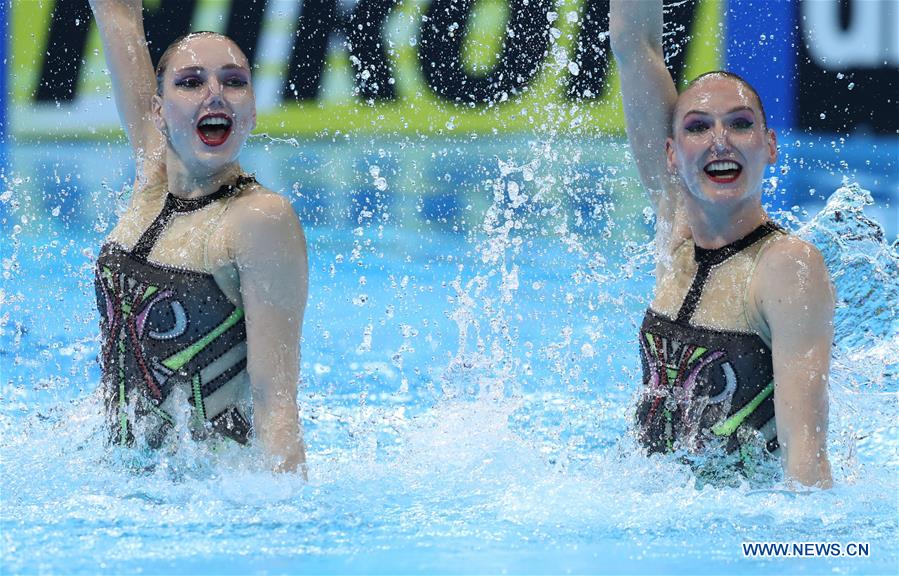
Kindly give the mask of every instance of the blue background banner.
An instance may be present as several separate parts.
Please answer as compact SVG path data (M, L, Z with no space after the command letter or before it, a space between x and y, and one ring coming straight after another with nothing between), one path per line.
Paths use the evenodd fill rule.
M724 21L727 40L724 55L724 67L746 79L757 90L764 104L770 126L778 130L796 126L795 97L797 93L795 48L796 44L797 12L795 3L790 1L754 0L729 1L725 10Z

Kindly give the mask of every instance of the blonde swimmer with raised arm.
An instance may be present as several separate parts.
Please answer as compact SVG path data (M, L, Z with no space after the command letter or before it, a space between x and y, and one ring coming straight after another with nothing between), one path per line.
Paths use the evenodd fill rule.
M156 448L173 439L179 414L189 413L188 431L195 439L260 445L268 467L276 471L305 471L305 453L297 404L300 332L306 303L308 274L304 231L288 200L268 190L243 171L237 158L257 119L249 60L231 39L213 32L192 33L171 43L153 70L144 33L141 0L91 0L111 75L116 104L138 166L130 204L102 246L96 269L96 288L102 335L102 390L112 444Z
M661 0L612 0L610 18L611 43L620 75L629 142L656 217L656 292L639 331L643 368L643 387L636 414L637 437L649 453L679 450L697 454L718 445L726 453L738 455L744 472L752 469L752 454L761 451L780 453L786 477L803 485L829 487L832 482L826 447L829 366L833 334L834 297L828 273L818 249L774 225L761 204L762 184L767 169L777 158L776 134L768 128L760 97L742 78L726 72L712 72L696 78L678 95L662 54L663 7Z

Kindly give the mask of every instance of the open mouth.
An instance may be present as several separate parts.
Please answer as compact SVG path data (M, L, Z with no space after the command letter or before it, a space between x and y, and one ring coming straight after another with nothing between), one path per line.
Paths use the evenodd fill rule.
M232 128L232 121L226 114L209 114L202 117L197 125L197 132L201 140L208 146L218 146L224 143L230 135Z
M729 160L720 160L709 163L704 170L712 181L718 183L730 183L735 181L739 176L742 171L742 167L736 162Z

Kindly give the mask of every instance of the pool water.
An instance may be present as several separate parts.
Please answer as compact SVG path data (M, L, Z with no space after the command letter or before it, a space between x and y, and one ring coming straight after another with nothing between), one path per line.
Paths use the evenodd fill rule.
M840 296L831 390L830 452L836 486L831 491L787 490L775 465L753 481L704 482L672 456L641 456L629 430L641 373L635 334L652 289L651 221L625 145L619 141L513 139L280 141L259 136L245 151L244 164L264 183L291 198L307 230L310 261L310 294L303 334L301 406L309 458L309 480L262 471L252 450L218 450L183 439L177 451L140 455L106 448L95 390L99 379L97 321L92 283L95 252L126 199L120 191L133 171L122 143L25 145L10 150L0 197L2 256L0 307L0 568L9 573L175 572L512 573L612 572L759 573L895 573L897 566L897 384L899 380L897 205L899 143L888 140L845 142L809 137L784 146L764 200L778 220L821 247ZM740 544L755 541L869 543L867 558L745 558Z

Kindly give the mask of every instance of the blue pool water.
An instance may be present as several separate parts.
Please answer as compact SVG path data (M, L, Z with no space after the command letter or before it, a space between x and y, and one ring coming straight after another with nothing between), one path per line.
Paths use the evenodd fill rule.
M308 231L311 295L304 328L301 402L309 456L309 481L265 473L247 451L208 453L206 446L184 441L178 452L157 454L152 472L133 473L133 454L106 451L94 392L99 378L92 267L97 248L125 199L120 192L132 171L123 144L22 144L11 151L0 195L2 282L0 290L0 568L5 573L244 572L441 573L683 572L688 573L896 573L898 444L896 420L899 365L897 222L899 142L891 140L785 139L765 200L778 219L822 247L840 296L831 391L830 451L836 485L832 491L790 492L777 476L749 483L703 484L673 458L640 456L628 431L640 373L635 333L651 291L651 224L625 145L617 141L487 139L283 142L259 137L247 149L243 162L263 182L291 198ZM740 543L756 541L868 542L868 558L743 558Z

